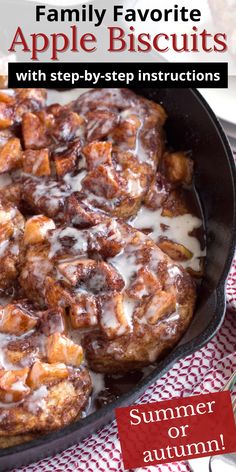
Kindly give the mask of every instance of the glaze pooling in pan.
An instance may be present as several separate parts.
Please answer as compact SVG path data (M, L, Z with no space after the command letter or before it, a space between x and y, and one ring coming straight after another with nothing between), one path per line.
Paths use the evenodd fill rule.
M202 249L201 244L198 238L192 235L193 231L202 227L202 220L196 216L188 213L176 216L174 218L168 217L163 217L161 208L156 210L150 209L143 205L135 218L129 223L140 230L145 229L150 229L149 235L157 244L162 236L168 239L182 245L190 251L191 255L189 259L181 261L181 265L186 268L190 268L197 272L200 271L201 258L205 257L206 253L205 249Z

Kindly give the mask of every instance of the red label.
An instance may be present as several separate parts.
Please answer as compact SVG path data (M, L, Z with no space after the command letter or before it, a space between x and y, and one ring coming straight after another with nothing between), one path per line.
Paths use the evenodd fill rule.
M116 415L124 465L126 469L155 465L201 457L236 452L236 430L232 407L230 392L217 393L180 398L175 398L169 401L151 403L116 409Z

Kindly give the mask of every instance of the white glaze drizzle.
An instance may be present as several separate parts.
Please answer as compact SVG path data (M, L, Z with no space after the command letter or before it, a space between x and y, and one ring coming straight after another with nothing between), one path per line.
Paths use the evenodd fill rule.
M126 288L129 284L133 274L138 270L138 265L137 265L135 253L130 252L130 254L125 251L121 251L117 256L108 259L108 263L112 264L122 276L125 282L125 284Z
M82 170L81 172L74 176L73 176L70 174L66 174L64 177L64 179L65 183L69 185L72 191L73 192L77 192L81 190L82 188L82 184L83 178L87 175L87 171L86 170Z
M34 414L37 414L39 409L41 410L45 410L46 403L45 398L46 398L48 394L48 390L46 386L42 385L29 396L26 401L26 404L28 411Z

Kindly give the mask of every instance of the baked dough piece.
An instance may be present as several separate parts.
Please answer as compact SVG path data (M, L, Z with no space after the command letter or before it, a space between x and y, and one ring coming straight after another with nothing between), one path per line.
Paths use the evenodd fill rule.
M15 436L21 434L21 442L23 442L25 434L32 433L46 433L63 427L75 420L86 406L91 390L91 380L87 369L83 368L74 372L72 371L67 379L48 387L42 387L38 389L21 404L7 408L5 404L3 409L0 406L0 416L1 420L0 431L0 441L6 437L10 438Z
M60 306L67 310L74 329L90 328L91 332L85 338L83 344L90 367L97 372L121 372L146 365L155 361L167 350L174 346L186 329L192 317L195 301L195 288L190 276L179 265L175 263L156 246L150 238L119 220L113 219L83 208L83 215L90 219L90 226L81 230L78 219L76 227L70 226L60 227L49 232L48 241L40 245L31 246L26 253L25 263L21 270L20 281L22 287L29 297L46 300L47 304L52 307ZM72 219L76 222L77 203Z
M89 372L82 364L83 358L83 350L81 346L73 342L67 335L66 319L63 310L59 308L43 311L37 310L26 300L16 301L0 307L0 328L1 350L0 373L0 445L3 438L12 438L13 443L18 440L14 436L22 435L22 442L26 434L42 434L59 428L68 424L80 415L88 400L92 388Z
M46 191L42 191L43 187L52 189L56 196L56 188L64 190L62 197L77 191L77 199L115 216L126 218L136 214L155 174L158 163L163 153L164 145L163 127L166 117L164 109L160 106L139 96L128 90L111 89L111 91L100 89L83 95L76 101L65 106L53 105L35 113L24 113L22 128L24 145L23 160L23 171L29 174L28 178L23 178L23 189L22 197L23 201L37 212L43 212L48 216L56 217L57 207L53 215L47 204L42 207L42 197L49 198ZM39 182L35 177L43 177Z
M82 200L117 217L127 218L137 213L138 209L154 175L164 149L164 139L163 128L166 118L165 111L161 106L143 98L126 89L97 89L82 95L78 100L74 102L73 109L80 112L85 118L86 124L85 134L88 145L83 150L88 168L88 172L82 183ZM106 161L100 158L100 143L107 146Z

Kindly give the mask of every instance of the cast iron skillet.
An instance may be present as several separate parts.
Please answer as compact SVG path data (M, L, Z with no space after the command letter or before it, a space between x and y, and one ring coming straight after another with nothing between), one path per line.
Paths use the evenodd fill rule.
M159 90L138 88L136 92L149 98L163 103L170 117L166 126L168 141L175 149L192 150L195 166L195 185L200 197L205 222L207 237L207 257L205 277L198 298L198 304L195 315L191 325L181 342L165 359L161 361L153 372L126 394L122 395L118 400L83 419L58 431L44 436L40 439L16 446L0 450L0 469L4 471L30 463L56 453L78 442L114 418L114 408L123 405L132 404L149 385L153 383L167 371L178 360L192 353L201 347L212 338L223 322L225 310L225 283L233 257L236 237L235 209L236 205L236 176L233 158L228 142L220 125L215 116L205 101L197 91L190 89L165 89Z

